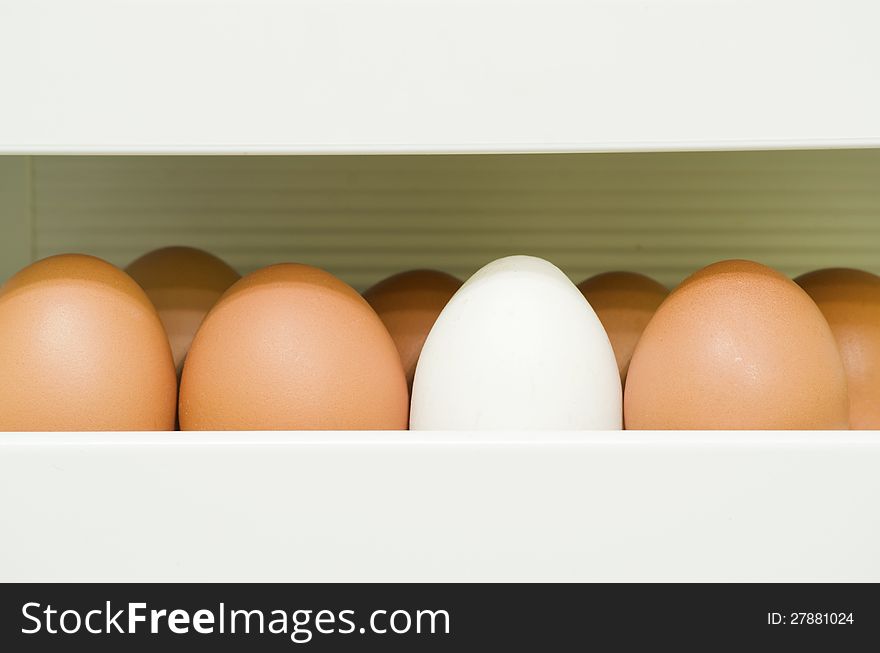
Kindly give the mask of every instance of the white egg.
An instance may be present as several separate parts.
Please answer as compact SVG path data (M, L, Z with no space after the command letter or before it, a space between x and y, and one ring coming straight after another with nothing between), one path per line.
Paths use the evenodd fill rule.
M410 427L415 430L559 430L620 429L622 424L622 392L616 360L608 338L596 314L574 284L553 264L531 256L512 256L489 263L470 278L447 304L428 335L418 363L413 386Z

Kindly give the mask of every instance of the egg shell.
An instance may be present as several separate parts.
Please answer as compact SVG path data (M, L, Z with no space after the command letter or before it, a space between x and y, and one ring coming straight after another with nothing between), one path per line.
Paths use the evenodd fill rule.
M180 425L183 430L219 430L406 429L408 411L408 394L404 372L393 341L373 309L354 289L327 272L305 265L287 263L267 267L243 277L225 293L206 317L193 342L183 370L180 397Z
M463 283L458 279L444 272L433 270L412 270L394 275L376 284L364 292L364 297L376 312L388 330L397 347L407 378L408 387L411 388L417 362L426 338L441 311Z
M854 429L880 429L880 276L854 269L833 268L815 271L801 276L795 280L814 300L825 317L836 339L847 375L850 404L850 426Z
M848 429L848 399L843 364L829 326L815 304L801 288L779 272L758 263L734 260L713 264L695 273L674 290L657 310L636 346L627 377L624 405L626 429Z
M62 255L45 258L16 273L0 290L0 431L33 431L172 430L175 424L177 381L169 345L156 311L141 288L123 271L100 259L83 255Z
M426 340L416 371L413 389L410 428L426 430L620 429L621 423L621 387L614 355L606 333L591 307L574 285L560 270L545 260L527 256L512 256L490 263L473 275L445 306Z
M596 313L607 333L615 354L621 381L625 381L631 358L637 342L654 313L669 292L665 286L644 275L631 272L615 271L596 275L578 284L578 288L582 293Z
M168 337L172 349L176 370L180 373L185 358L195 334L207 313L225 291L240 278L239 274L225 262L210 253L192 247L166 247L149 252L132 262L125 270L144 290L156 309Z

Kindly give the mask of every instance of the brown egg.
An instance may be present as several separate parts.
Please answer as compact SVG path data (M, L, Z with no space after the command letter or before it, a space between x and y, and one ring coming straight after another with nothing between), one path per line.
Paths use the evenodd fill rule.
M595 311L607 333L615 355L622 382L625 382L632 354L641 335L657 308L669 293L666 287L642 274L621 271L598 274L578 284L579 289Z
M795 280L812 297L827 320L836 339L847 375L850 404L850 427L856 429L880 429L880 277L867 272L850 269L825 269L805 274Z
M154 305L167 334L173 353L175 366L179 374L193 338L206 314L224 292L240 278L239 274L222 260L205 251L188 247L168 247L155 250L142 256L130 264L126 270L144 290Z
M624 403L625 427L632 429L848 429L848 401L844 367L830 328L812 299L791 280L772 269L753 262L733 260L713 264L695 273L674 290L658 309L637 344L628 372Z
M124 272L101 259L82 255L60 255L38 261L15 274L0 290L0 431L171 430L175 422L177 383L169 345L156 311L141 288Z
M413 270L394 275L374 285L364 293L364 297L380 317L394 341L402 361L408 385L411 390L417 362L427 336L441 311L462 284L460 280L446 273L433 270Z
M323 270L301 264L280 264L264 268L244 277L230 288L209 313L195 337L183 371L180 396L180 425L183 430L213 430L406 429L408 417L408 396L405 377L395 345L378 316L354 289Z

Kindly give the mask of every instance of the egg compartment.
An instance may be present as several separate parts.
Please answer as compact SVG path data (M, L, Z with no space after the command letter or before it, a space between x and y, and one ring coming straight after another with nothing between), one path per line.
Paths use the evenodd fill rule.
M0 433L0 511L9 527L0 544L3 580L493 580L879 580L880 525L874 504L880 493L880 437L862 432L633 432L561 433L532 432L164 433ZM324 267L360 290L403 268L433 267L465 278L483 263L506 254L529 253L555 262L574 282L614 268L643 272L669 286L704 264L729 257L753 258L791 275L838 264L880 273L880 149L800 151L437 156L239 157L0 157L1 262L3 278L32 260L65 251L85 251L124 266L148 250L173 243L204 247L245 273L271 262L296 260Z
M2 434L0 462L0 510L5 522L0 573L4 581L441 581L877 581L880 577L876 499L880 490L880 443L874 435L856 432L606 433L278 433Z

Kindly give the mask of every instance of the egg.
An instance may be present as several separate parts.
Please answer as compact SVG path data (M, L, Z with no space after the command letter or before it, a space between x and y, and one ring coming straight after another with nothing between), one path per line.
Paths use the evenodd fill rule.
M144 290L156 309L164 327L172 349L175 366L179 374L193 338L206 314L227 288L240 278L237 272L222 260L205 251L189 247L166 247L149 252L132 262L125 270Z
M376 312L388 330L400 354L409 387L411 388L417 362L425 340L437 317L453 295L463 283L454 276L435 270L412 270L394 275L376 284L364 292L364 297Z
M638 340L657 308L669 293L666 287L644 275L630 272L617 271L596 275L578 284L578 288L591 305L606 330L615 354L621 381L625 381L633 351Z
M688 277L659 307L637 343L627 376L624 405L626 429L844 429L848 427L848 399L844 367L831 330L815 303L799 286L779 272L754 262L735 260L713 264Z
M570 280L557 268L543 259L526 256L512 256L489 263L466 281L441 312L427 338L418 362L413 386L410 428L428 430L540 429L545 430L620 429L622 416L620 379L610 342L595 312Z
M407 425L408 391L401 361L391 336L369 304L352 288L329 273L307 265L284 263L263 268L246 276L234 284L211 309L193 341L182 375L180 394L180 425L183 430L220 430L405 429Z
M58 255L38 261L12 276L0 290L0 431L99 431L172 430L175 424L177 381L170 348L157 313L142 289L123 271L100 259L83 255Z
M850 427L856 429L880 429L880 277L864 271L838 268L815 271L797 278L796 282L812 297L827 320L836 340L847 376L850 405Z

